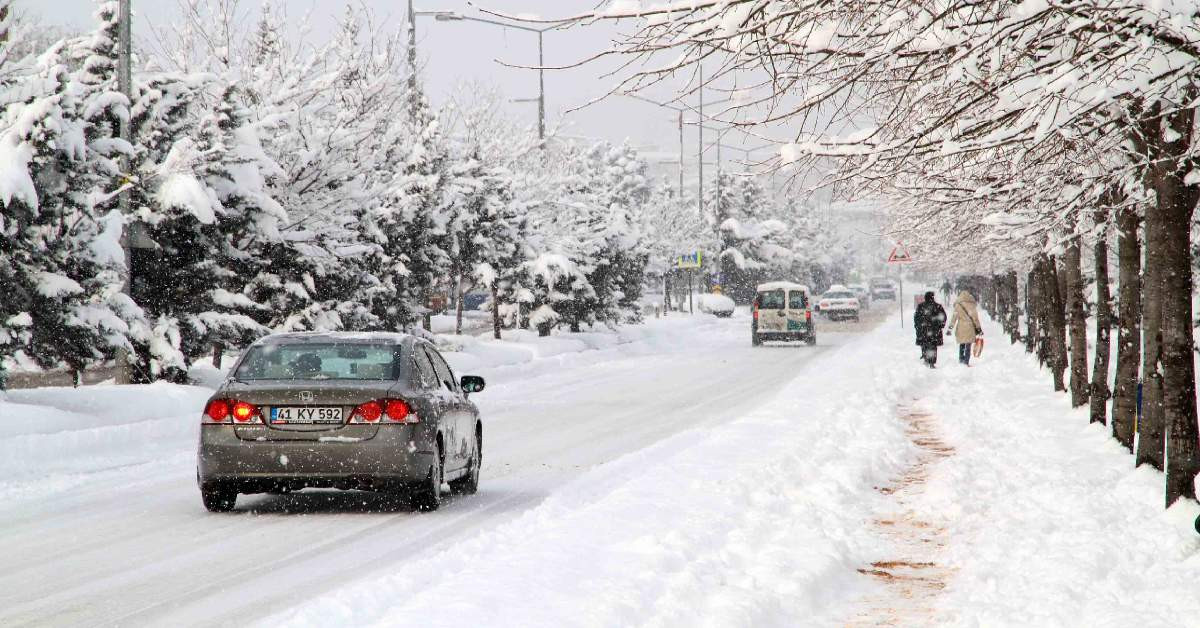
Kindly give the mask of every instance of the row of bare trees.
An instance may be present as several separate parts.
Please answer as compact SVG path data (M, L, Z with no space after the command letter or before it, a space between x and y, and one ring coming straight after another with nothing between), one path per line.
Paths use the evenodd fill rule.
M1090 403L1093 421L1111 421L1118 440L1136 451L1136 460L1166 471L1166 503L1195 496L1198 453L1192 331L1191 229L1200 181L1195 111L1200 85L1200 21L1185 4L1152 5L1136 0L1056 0L1034 3L1005 0L695 0L684 3L624 3L576 17L567 24L618 19L627 33L604 55L624 61L615 91L673 92L685 108L698 90L724 92L731 99L706 118L780 144L779 156L758 166L850 195L893 198L893 231L924 259L962 270L1003 268L992 296L1006 327L1048 366L1055 388L1069 392L1077 407ZM1115 316L1109 301L1109 243L1115 239L1117 264ZM1097 348L1088 355L1088 309L1097 324ZM1115 378L1107 377L1113 356L1108 340L1116 328ZM1134 431L1138 381L1143 386L1141 417Z

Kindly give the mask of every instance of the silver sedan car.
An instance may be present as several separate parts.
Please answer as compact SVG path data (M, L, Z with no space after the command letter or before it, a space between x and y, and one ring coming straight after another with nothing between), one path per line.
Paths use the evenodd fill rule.
M401 333L279 333L259 339L242 354L225 382L208 401L201 418L197 475L204 506L214 512L233 510L238 493L285 492L311 487L398 492L410 497L418 510L436 510L444 500L443 483L456 493L474 494L479 486L483 431L479 411L468 395L484 390L484 379L472 375L458 379L431 342Z

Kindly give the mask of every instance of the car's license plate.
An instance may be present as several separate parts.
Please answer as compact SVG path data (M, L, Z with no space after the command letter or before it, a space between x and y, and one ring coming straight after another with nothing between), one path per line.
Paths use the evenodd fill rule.
M270 413L271 423L280 424L328 424L341 423L343 419L343 410L339 407L272 407Z

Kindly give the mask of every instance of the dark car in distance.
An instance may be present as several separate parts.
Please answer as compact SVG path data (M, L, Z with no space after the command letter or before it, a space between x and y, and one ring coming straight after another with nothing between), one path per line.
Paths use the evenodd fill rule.
M418 510L436 510L444 500L443 483L456 493L474 494L479 486L483 431L480 413L468 395L484 390L484 379L472 375L458 379L432 343L410 335L386 333L276 333L256 341L241 355L224 384L208 400L201 419L197 475L204 506L215 513L233 509L238 494L293 491L310 487L395 492L409 496Z

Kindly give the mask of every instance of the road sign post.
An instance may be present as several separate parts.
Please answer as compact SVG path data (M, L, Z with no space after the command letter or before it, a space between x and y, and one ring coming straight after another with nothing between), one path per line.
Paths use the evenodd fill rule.
M886 263L893 264L898 264L913 263L913 258L901 243L897 243L891 252ZM899 288L898 299L900 311L900 323L903 330L904 327L904 310L903 306L904 300L902 271L898 271L898 280Z
M694 290L695 270L703 267L703 254L700 250L694 252L680 255L675 258L675 269L687 269L688 285L688 304L689 314L694 314L693 294Z

